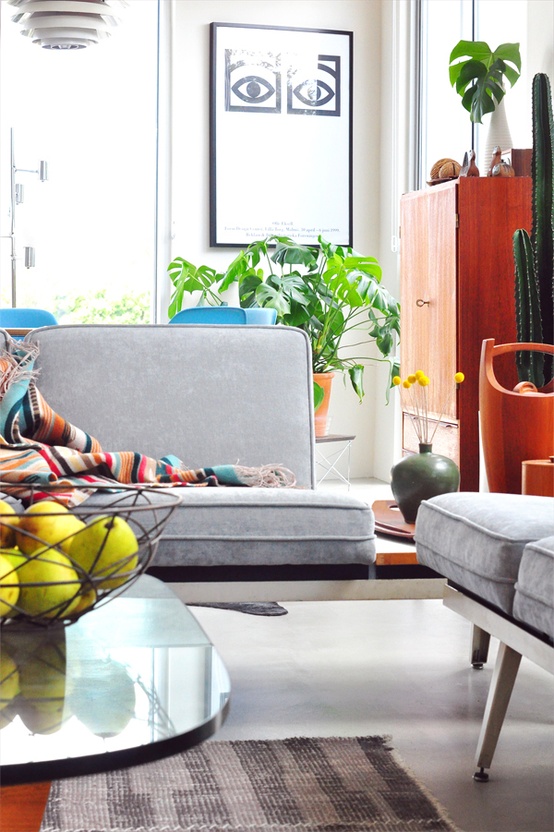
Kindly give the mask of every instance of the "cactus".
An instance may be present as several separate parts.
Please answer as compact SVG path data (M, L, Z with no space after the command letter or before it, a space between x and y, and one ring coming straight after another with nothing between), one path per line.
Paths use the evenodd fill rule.
M513 245L516 274L515 285L517 340L523 342L554 343L553 321L554 231L553 197L554 175L553 116L549 76L539 72L533 79L533 119L532 202L533 218L531 238L524 229L517 229L513 237ZM552 378L552 357L541 354L522 351L517 354L518 377L522 381L530 381L540 388Z

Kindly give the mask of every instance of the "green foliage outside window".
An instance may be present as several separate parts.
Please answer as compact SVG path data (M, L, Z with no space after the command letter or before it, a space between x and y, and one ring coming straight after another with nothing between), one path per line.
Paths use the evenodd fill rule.
M56 307L54 313L59 323L64 324L74 323L89 324L150 324L151 317L150 292L145 292L137 295L133 294L126 294L117 298L108 295L106 290L100 290L88 295L79 295L72 297L57 297L55 303Z

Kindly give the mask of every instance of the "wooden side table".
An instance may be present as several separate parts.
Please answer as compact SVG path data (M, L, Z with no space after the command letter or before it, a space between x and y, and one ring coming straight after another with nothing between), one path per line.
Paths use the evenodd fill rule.
M377 534L382 536L378 540L376 562L376 566L394 566L417 565L417 558L414 541L415 525L406 523L394 500L377 500L371 505L375 516L375 530Z
M533 495L554 497L554 454L548 459L522 461L522 494L529 494Z

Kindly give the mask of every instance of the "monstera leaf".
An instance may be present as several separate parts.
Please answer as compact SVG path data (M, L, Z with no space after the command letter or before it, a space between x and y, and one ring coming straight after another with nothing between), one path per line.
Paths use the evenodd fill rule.
M520 77L521 60L518 42L502 44L493 52L486 42L461 40L451 52L449 62L450 83L462 97L462 104L470 113L471 122L482 123L482 115L493 112L504 96L506 79L512 87Z

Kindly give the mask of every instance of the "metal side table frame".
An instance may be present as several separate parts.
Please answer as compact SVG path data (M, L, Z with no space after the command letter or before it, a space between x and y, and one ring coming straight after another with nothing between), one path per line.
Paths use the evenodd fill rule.
M323 470L324 474L316 481L318 485L332 475L347 485L349 491L350 487L350 476L351 446L356 435L329 434L316 437L316 465ZM343 457L346 457L347 467L346 477L337 466ZM339 443L343 446L335 450L331 451L317 446L325 446L329 443Z

